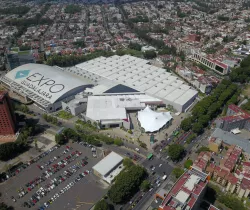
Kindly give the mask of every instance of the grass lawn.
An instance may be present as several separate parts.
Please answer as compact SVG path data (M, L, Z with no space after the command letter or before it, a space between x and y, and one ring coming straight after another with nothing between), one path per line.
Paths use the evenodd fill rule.
M19 51L19 47L15 47L11 48L11 51L18 52Z
M30 54L30 50L26 50L28 51L20 51L19 50L18 55L26 55Z
M69 113L63 110L62 110L57 113L57 117L67 120L73 117L74 116Z

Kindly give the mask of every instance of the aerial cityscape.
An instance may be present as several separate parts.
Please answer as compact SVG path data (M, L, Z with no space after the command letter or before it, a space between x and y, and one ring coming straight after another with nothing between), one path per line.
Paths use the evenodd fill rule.
M155 1L108 0L0 0L0 210L46 210L244 210L250 210L250 2L246 1L159 0Z

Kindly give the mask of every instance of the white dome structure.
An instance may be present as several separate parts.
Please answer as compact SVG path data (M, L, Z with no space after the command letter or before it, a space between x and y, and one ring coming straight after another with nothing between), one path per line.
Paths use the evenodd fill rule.
M151 108L147 106L144 110L138 112L138 119L142 128L144 128L145 132L153 132L157 131L167 124L170 120L171 122L172 117L170 113L171 112L156 112L150 109Z

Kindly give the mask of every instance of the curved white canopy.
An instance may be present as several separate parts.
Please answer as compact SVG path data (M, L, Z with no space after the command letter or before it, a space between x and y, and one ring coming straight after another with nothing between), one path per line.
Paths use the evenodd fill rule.
M14 69L6 74L5 77L36 94L45 100L49 101L50 103L54 103L62 98L71 92L73 92L78 89L83 91L85 86L87 83L80 79L74 75L68 73L58 69L58 67L53 67L41 64L36 64L30 63L32 64L28 64L22 65Z
M138 112L138 119L141 125L145 130L145 132L152 132L157 131L161 128L172 119L170 112L156 112L152 110L147 106L144 110Z

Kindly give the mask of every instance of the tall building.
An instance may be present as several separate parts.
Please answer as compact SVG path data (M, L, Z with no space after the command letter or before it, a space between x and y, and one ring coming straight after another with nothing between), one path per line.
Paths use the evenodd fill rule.
M7 91L0 91L0 134L1 136L10 135L14 135L15 133L15 125L16 121L14 112L9 96Z
M5 56L7 63L6 67L9 71L22 65L30 63L35 63L35 59L32 54L32 51L28 50L29 51L22 51L16 52L12 51L5 54Z

